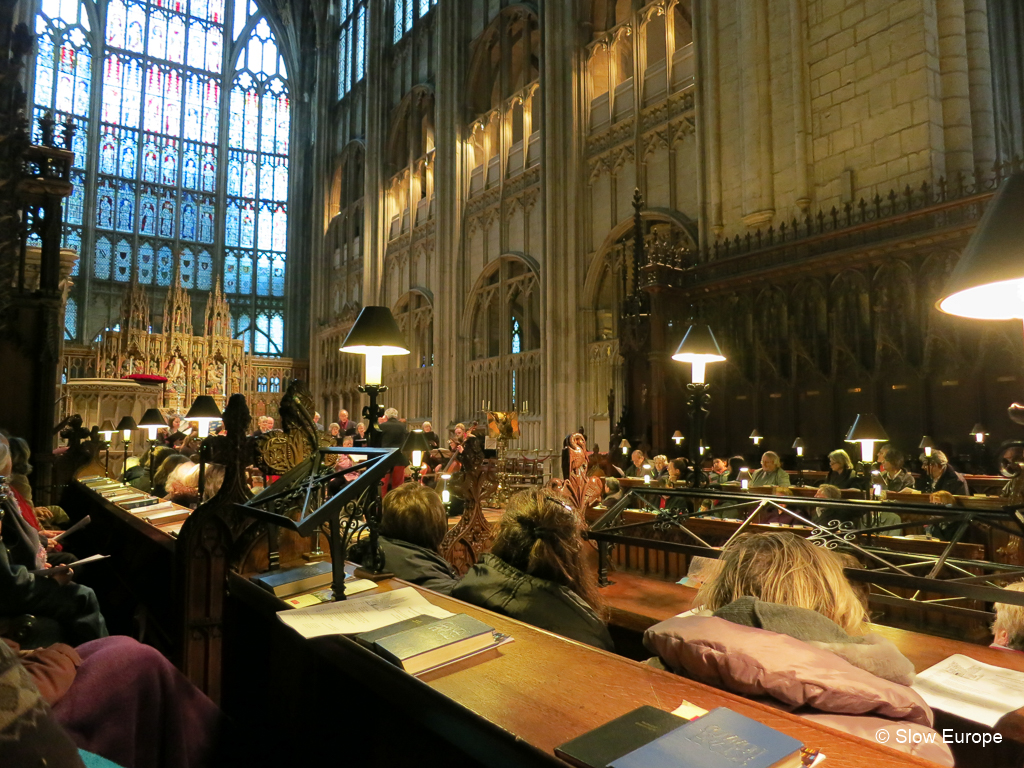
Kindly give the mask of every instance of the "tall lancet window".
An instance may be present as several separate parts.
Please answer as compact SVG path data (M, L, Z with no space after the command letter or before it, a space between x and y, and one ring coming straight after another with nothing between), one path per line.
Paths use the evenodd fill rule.
M80 252L83 232L87 144L90 134L88 125L94 68L89 14L77 0L44 0L36 22L37 45L35 65L34 110L35 119L49 111L60 124L70 117L78 127L73 147L76 154L71 177L75 186L74 193L64 201L64 218L66 225L62 245ZM40 140L38 121L33 120L33 139ZM78 276L80 268L76 261L73 274Z
M228 195L225 240L227 271L237 264L238 281L226 281L226 291L237 296L231 301L236 310L236 335L248 334L252 352L263 355L283 354L283 301L285 282L288 216L290 100L284 63L269 25L262 18L253 27L247 44L240 54L230 95L227 190ZM240 323L243 316L249 321L247 325Z
M119 302L122 286L134 280L158 289L170 286L178 266L181 285L205 297L219 275L233 308L235 330L256 354L284 355L284 286L288 215L290 103L285 62L267 18L255 0L42 0L36 22L38 44L31 84L35 116L51 111L60 123L69 116L76 122L74 193L65 203L64 245L78 250L80 278L73 289L77 318L66 327L76 340L93 338L109 319L100 305Z

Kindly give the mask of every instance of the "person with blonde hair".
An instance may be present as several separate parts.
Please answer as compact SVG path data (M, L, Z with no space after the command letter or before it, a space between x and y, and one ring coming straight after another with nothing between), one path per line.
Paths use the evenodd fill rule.
M544 629L605 650L614 650L613 641L601 616L602 606L593 570L588 566L579 519L558 494L545 489L520 491L510 498L498 527L492 547L466 574L452 592L452 596Z
M996 602L993 607L997 618L990 627L993 634L993 642L991 647L1017 651L1024 651L1024 606ZM1024 592L1024 579L1002 587L1003 589L1018 592Z
M866 633L866 610L844 575L843 564L835 553L789 531L741 535L721 550L720 565L701 586L694 601L695 613L665 620L647 630L643 643L670 670L744 696L775 698L788 709L797 709L809 719L861 737L886 730L884 741L898 749L948 766L954 764L951 752L932 728L934 714L912 687L914 667L887 638ZM899 731L910 738L897 739Z
M828 459L830 468L826 477L820 485L832 485L839 489L857 487L858 481L851 458L845 450L837 449L828 454Z

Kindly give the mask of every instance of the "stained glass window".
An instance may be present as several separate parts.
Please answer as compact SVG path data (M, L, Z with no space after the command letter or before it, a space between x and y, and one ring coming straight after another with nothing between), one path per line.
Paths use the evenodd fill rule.
M342 0L341 5L342 19L338 42L338 98L342 99L350 92L353 86L363 78L365 71L366 43L366 13L365 0Z
M78 128L72 147L76 153L70 177L75 189L72 195L64 200L64 219L66 224L62 245L80 251L85 220L85 170L87 162L87 146L90 135L89 126L91 92L93 85L93 57L89 16L79 0L43 0L36 22L37 41L33 101L35 118L50 112L59 124L71 118ZM33 120L34 139L40 140L38 122ZM74 274L78 274L77 264Z
M257 344L268 354L283 354L289 174L290 95L286 68L273 33L255 0L41 0L35 27L38 41L32 85L34 116L50 111L59 123L70 116L79 128L74 141L73 194L65 200L64 245L81 253L73 275L85 270L93 279L75 284L69 314L76 334L91 303L84 294L89 284L101 289L104 282L170 286L178 269L183 287L208 292L219 275L238 316L232 331L252 350ZM365 73L366 0L340 0L347 28L338 56L347 63L338 87L341 96ZM105 28L95 30L95 18L104 18Z
M67 300L65 309L64 330L64 341L74 341L77 336L77 301L72 297Z
M512 354L519 354L522 350L522 335L520 325L518 319L513 318L512 329L511 350Z

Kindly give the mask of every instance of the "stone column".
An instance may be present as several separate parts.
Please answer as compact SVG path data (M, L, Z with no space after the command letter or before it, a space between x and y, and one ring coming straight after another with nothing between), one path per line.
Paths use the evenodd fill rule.
M974 159L967 49L967 42L964 0L936 0L942 100L943 134L945 147L945 172L948 179L955 179L959 172L972 177L975 165Z
M703 134L706 157L708 202L708 227L718 237L724 230L722 206L720 100L718 61L718 47L719 39L717 2L704 0L698 6L700 14L694 13L694 38L697 56L697 87L702 99L701 108L697 108L697 119L703 126Z
M385 28L386 12L384 3L372 3L367 6L368 18L367 44L368 49L364 106L366 113L366 149L364 171L364 218L363 235L364 241L362 302L364 306L378 304L382 299L380 284L383 273L383 261L387 243L386 199L386 181L384 174L386 135L386 99L384 71L384 41L390 30Z
M742 64L742 75L740 80L744 195L743 206L743 221L750 228L766 227L775 215L774 188L774 174L771 101L770 96L770 62L767 0L739 0L739 28Z
M972 129L973 136L974 163L981 175L990 172L996 159L996 142L993 97L993 89L987 0L965 0L965 24L966 30Z
M584 421L582 377L584 349L578 320L579 290L584 280L580 250L585 240L580 230L582 218L579 202L586 199L580 154L583 144L584 127L581 89L576 86L582 82L578 23L573 10L574 4L567 2L547 2L540 5L540 20L542 55L540 85L543 102L541 148L542 198L545 239L541 286L542 320L541 326L543 399L540 410L544 418L542 445L549 447L561 446L561 435Z
M803 0L789 0L789 15L792 77L791 81L793 105L794 177L795 203L805 213L809 208L811 202L809 190L808 135L809 115L806 62L805 53L804 4Z
M462 337L460 331L465 299L463 288L465 284L462 232L463 203L467 189L464 135L469 129L462 117L466 112L464 104L466 43L465 14L461 13L456 3L437 4L435 28L438 72L445 74L437 79L435 98L435 250L431 265L430 284L434 290L433 332L434 340L434 359L431 416L439 435L445 436L445 425L460 413L457 395L464 381L457 373L463 370Z

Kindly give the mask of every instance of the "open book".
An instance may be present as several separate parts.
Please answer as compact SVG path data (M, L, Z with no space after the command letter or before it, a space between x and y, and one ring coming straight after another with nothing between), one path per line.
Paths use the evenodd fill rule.
M437 618L447 618L455 614L430 603L415 589L408 587L376 595L361 597L280 612L276 615L284 623L306 638L335 634L354 634L366 632L421 615L428 615Z
M964 655L958 654L951 656L917 675L913 687L930 707L993 727L1002 716L1024 706L1024 673L983 663Z

